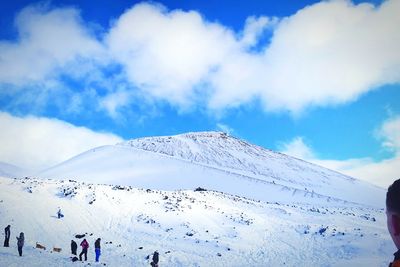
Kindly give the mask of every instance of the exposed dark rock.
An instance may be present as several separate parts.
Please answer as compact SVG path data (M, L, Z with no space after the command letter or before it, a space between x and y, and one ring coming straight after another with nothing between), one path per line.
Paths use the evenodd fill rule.
M199 187L198 187L193 191L197 192L202 191L208 191L206 189Z

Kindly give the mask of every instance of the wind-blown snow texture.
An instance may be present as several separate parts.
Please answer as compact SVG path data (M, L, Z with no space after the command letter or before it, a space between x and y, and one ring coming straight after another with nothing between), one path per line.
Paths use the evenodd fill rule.
M94 266L149 266L149 260L145 258L155 250L160 251L160 266L387 266L395 249L387 232L384 208L384 190L330 170L278 153L253 145L222 133L206 132L166 137L141 138L113 146L106 146L93 149L38 174L42 178L67 179L61 180L28 178L22 179L0 178L0 225L11 225L11 248L0 248L0 266L70 266L69 241L77 234L85 234L91 246L89 250L89 263ZM14 237L21 231L25 232L26 242L24 257L18 258ZM102 237L102 254L100 263L94 263L94 242L97 237ZM50 249L54 246L62 248L62 253L51 253L33 248L37 241ZM57 207L61 207L65 215L63 219L56 219ZM205 188L209 191L193 191L198 187Z

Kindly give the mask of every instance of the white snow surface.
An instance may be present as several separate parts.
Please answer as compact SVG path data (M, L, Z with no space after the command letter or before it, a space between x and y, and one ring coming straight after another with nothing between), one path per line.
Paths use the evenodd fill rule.
M174 191L148 190L127 187L94 184L64 180L48 180L29 178L22 179L0 178L0 225L11 225L11 240L9 248L0 247L0 266L95 266L150 266L147 256L158 250L160 254L160 266L387 266L395 249L386 229L384 210L371 207L339 202L335 205L317 204L289 204L274 202L257 201L213 191L178 190ZM75 234L85 234L90 245L87 262L72 263L70 259L70 240L75 239L79 245L81 239L75 238ZM18 256L15 237L20 232L25 232L25 244L22 257ZM98 237L102 238L102 253L99 264L94 262L94 242ZM59 219L55 216L59 206L66 217ZM46 250L34 249L37 242L45 246ZM50 252L53 247L62 248L61 253Z
M164 190L192 189L199 187L220 191L253 199L267 201L303 201L315 203L345 201L370 205L376 207L384 207L384 190L380 188L328 169L279 153L274 152L219 132L198 132L172 136L140 138L112 146L105 146L92 149L54 167L40 173L36 176L47 178L53 178L74 179L87 182L128 185L140 188L146 188ZM310 194L312 198L304 198Z
M385 190L319 166L256 146L223 133L213 132L201 132L173 136L142 138L111 146L105 146L92 149L45 171L38 173L36 178L26 178L0 177L0 226L11 225L11 248L0 248L0 266L150 266L147 256L158 250L160 254L160 266L319 266L387 266L395 249L387 230L384 208ZM88 263L71 263L69 246L71 238L79 243L81 239L74 238L76 234L85 234L90 244ZM18 256L15 236L24 231L26 240L23 257ZM102 253L100 263L94 263L94 242L98 237L102 237ZM59 219L55 216L59 206L66 217ZM45 251L35 248L36 241L47 247ZM62 248L61 253L50 252L53 247ZM207 191L194 191L199 187Z
M0 176L9 177L21 177L25 175L28 175L29 172L26 170L17 166L3 162L0 162Z

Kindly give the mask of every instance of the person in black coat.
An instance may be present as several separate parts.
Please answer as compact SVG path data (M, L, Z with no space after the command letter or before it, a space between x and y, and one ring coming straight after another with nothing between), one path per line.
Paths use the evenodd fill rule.
M4 247L9 247L10 231L10 225L8 225L5 229L5 236Z
M77 255L77 243L73 240L71 240L71 252L73 255Z
M22 256L22 249L24 245L24 234L25 233L21 232L19 237L15 237L17 238L17 244L19 255L20 256Z
M153 267L158 267L159 258L159 254L158 251L155 251L153 254L151 265Z

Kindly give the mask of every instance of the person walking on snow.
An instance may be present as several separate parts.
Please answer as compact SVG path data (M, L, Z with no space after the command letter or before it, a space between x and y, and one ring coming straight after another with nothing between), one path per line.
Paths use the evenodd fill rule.
M81 248L82 246L82 251L79 255L79 258L81 262L82 260L82 255L86 256L85 257L85 261L87 261L87 253L89 246L88 242L87 242L85 238L80 244Z
M73 240L71 240L71 252L73 255L77 255L77 243Z
M95 242L95 248L96 262L99 262L99 258L101 254L100 248L100 244L101 238L98 238Z
M10 225L8 225L5 229L5 236L4 247L9 247L10 231Z
M58 210L57 215L58 219L65 217L64 216L62 213L61 208L58 208Z
M24 234L25 233L21 232L19 237L15 237L17 238L17 244L19 255L20 256L22 256L22 249L24 245Z

